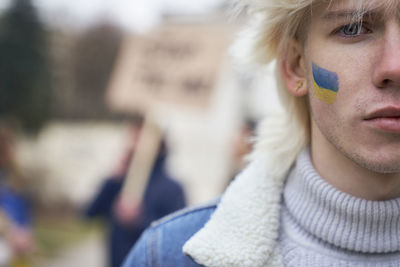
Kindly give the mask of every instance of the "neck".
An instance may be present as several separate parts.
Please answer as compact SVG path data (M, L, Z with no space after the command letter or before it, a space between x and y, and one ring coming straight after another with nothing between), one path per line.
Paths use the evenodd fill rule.
M400 173L380 173L369 170L359 165L346 156L333 145L313 126L311 142L311 156L314 167L324 180L341 191L362 199L373 200L386 200L400 197Z

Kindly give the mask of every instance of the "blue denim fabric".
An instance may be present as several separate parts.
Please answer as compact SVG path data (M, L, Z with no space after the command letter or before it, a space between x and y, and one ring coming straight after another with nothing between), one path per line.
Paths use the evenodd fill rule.
M129 254L122 266L125 267L179 267L181 266L190 267L201 266L196 263L187 255L182 252L182 248L185 242L205 225L216 208L217 201L195 208L186 209L179 211L160 220L152 224L143 234Z

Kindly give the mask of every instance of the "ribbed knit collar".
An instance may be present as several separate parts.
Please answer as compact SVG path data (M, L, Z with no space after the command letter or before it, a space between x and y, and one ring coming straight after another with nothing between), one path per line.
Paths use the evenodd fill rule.
M299 154L296 165L292 170L288 178L286 186L284 190L284 202L289 212L299 226L307 232L321 240L337 247L357 252L372 253L378 253L400 251L400 198L386 201L370 201L354 197L338 190L323 180L315 170L311 161L309 148L306 148Z

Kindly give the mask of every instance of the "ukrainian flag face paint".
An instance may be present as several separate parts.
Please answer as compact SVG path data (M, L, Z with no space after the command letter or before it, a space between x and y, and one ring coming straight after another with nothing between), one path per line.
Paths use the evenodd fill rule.
M338 77L337 73L329 71L320 67L314 63L312 63L313 80L313 86L315 95L321 100L327 103L327 104L331 104L335 102L337 93L339 88Z

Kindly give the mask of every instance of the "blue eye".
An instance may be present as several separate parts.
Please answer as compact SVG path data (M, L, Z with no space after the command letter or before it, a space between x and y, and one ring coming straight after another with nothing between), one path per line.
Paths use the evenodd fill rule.
M340 34L346 37L354 37L359 35L368 33L370 31L361 23L350 23L352 24L348 24L341 27L338 31Z
M349 24L344 26L343 26L342 30L343 34L348 35L355 35L359 34L361 26L360 24Z

